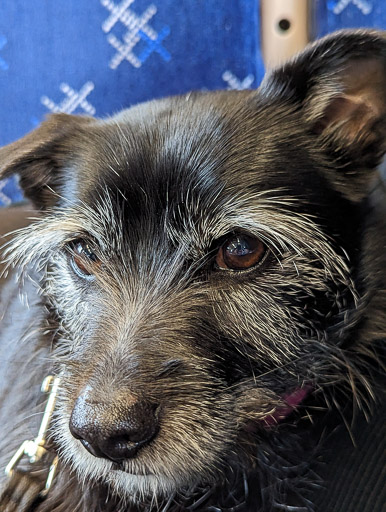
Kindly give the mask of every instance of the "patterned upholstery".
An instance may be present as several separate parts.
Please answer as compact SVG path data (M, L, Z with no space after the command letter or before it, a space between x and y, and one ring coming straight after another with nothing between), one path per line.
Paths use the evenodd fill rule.
M69 0L58 2L13 0L0 3L0 146L19 138L32 129L50 112L83 113L102 117L144 100L186 92L193 89L248 88L257 86L263 75L263 67L259 45L259 0L236 0L219 2L215 0ZM341 27L368 26L386 27L386 8L383 0L316 0L316 33L321 35ZM22 198L15 179L0 181L0 205L7 205Z

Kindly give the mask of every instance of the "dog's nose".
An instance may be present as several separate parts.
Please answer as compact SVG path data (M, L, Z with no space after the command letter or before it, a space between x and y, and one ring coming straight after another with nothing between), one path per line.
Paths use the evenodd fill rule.
M80 441L83 445L92 455L109 459L115 462L120 462L125 459L134 457L140 448L149 443L156 435L159 429L158 414L158 407L145 401L136 400L126 404L121 400L115 404L90 401L82 394L77 400L72 412L69 424L70 430L73 436Z

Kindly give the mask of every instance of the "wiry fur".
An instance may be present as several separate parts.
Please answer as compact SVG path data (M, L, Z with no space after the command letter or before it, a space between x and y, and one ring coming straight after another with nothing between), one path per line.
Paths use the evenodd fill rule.
M0 167L6 175L17 171L26 194L42 211L37 220L17 234L4 255L19 277L3 291L4 312L0 348L0 371L3 376L0 421L6 434L0 439L1 468L22 441L35 435L42 408L38 385L47 372L61 373L60 393L51 429L52 442L60 457L59 476L39 511L225 510L313 510L313 493L319 481L315 464L321 433L318 408L339 411L346 400L369 415L376 396L376 377L380 362L379 345L386 332L385 303L384 217L375 170L385 149L385 93L379 94L380 80L386 89L386 41L374 32L341 33L310 48L294 62L268 76L260 91L196 94L140 105L105 121L54 116L23 141L0 151ZM76 398L87 386L95 400L125 401L128 394L160 404L160 431L154 440L120 468L110 461L94 457L71 435L68 424ZM229 233L242 231L258 237L269 248L263 261L254 268L238 272L220 270L213 263L217 250ZM102 265L94 280L81 279L70 264L69 243L80 238L90 240ZM285 396L302 387L311 395L299 411L275 426L266 421L285 405ZM352 61L358 66L372 58L375 91L351 87ZM362 123L351 112L359 104ZM327 76L322 95L317 87Z

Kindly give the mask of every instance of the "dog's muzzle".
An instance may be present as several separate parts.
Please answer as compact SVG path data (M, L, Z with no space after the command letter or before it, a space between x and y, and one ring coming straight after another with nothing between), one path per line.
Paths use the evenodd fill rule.
M85 391L76 401L70 418L69 427L72 434L94 456L108 459L118 463L135 456L139 450L155 438L159 430L158 407L144 400L137 399L125 402L121 400L108 402L89 400Z

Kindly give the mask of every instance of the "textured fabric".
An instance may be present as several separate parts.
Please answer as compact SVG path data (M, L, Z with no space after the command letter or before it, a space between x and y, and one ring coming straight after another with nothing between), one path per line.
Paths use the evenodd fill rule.
M94 115L102 117L141 101L184 92L194 89L248 88L257 86L263 75L263 69L260 48L259 0L68 0L60 2L9 0L0 3L0 146L19 138L32 129L50 112L62 111ZM386 28L386 8L383 0L316 0L315 5L316 35L319 36L341 27L365 26ZM0 206L22 199L14 180L0 181Z
M324 469L320 475L324 481L323 487L317 495L316 502L316 512L386 512L386 469L385 465L386 449L386 405L381 405L369 423L362 415L358 419L352 433L356 447L353 450L353 441L345 427L340 428L331 438L327 444L328 450L323 459Z
M263 70L258 44L259 38L258 3L254 0L234 0L230 2L199 0L117 0L69 0L58 2L13 0L0 3L0 146L13 141L32 129L50 112L82 113L102 117L139 102L164 96L182 93L195 89L243 88L255 86L261 78ZM6 204L20 198L13 181L0 184L0 203Z

